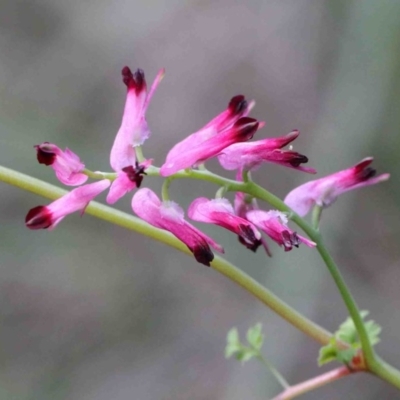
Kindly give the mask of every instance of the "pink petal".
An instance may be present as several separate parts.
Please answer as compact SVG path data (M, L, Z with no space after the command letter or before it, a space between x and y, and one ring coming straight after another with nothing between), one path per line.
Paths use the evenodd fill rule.
M305 216L316 204L322 207L328 207L336 200L338 196L350 190L379 183L387 180L391 176L388 174L382 174L375 177L376 171L369 166L373 160L372 156L364 159L356 165L345 170L340 171L322 178L308 182L294 189L285 197L284 202L292 209L301 216Z
M161 202L155 193L146 187L137 191L133 197L132 202L132 209L138 216L150 224L159 228L169 231L180 240L185 243L194 255L197 261L205 265L209 266L214 256L209 247L210 245L219 251L223 252L223 248L214 241L185 220L183 211L179 205L173 202Z
M215 199L209 200L205 198L198 198L192 202L187 213L191 219L202 222L215 224L224 228L238 235L241 243L251 250L255 251L261 243L261 235L253 225L247 220L235 215L233 208L229 201L226 199Z
M67 215L79 210L84 211L90 201L103 191L109 187L110 181L106 179L94 183L85 185L78 188L74 189L62 197L56 200L47 206L39 206L30 210L27 215L25 220L27 228L34 229L44 229L49 228L49 230L54 229L57 224Z
M276 210L272 210L267 212L259 210L254 210L247 213L248 219L267 234L270 238L280 245L284 247L285 251L290 251L293 247L298 247L300 241L309 247L315 247L317 244L308 239L299 235L287 227L287 219L286 215Z
M280 149L297 138L300 131L294 130L287 135L279 138L269 138L252 142L234 144L224 149L218 157L222 167L228 170L232 170L242 168L251 169L258 166L263 162L270 162L279 164L306 172L315 173L314 169L300 166L300 164L308 162L307 157L291 150L282 150Z
M47 142L42 143L42 144L34 146L37 151L37 158L39 163L51 166L55 172L56 177L64 184L70 186L75 186L80 185L86 182L89 177L81 172L86 168L77 155L67 148L63 151L57 146Z
M110 164L114 171L118 171L127 166L134 165L135 161L135 154L134 147L142 144L150 135L150 131L148 127L145 115L150 99L155 91L163 76L165 70L160 70L153 84L149 94L147 94L147 87L143 71L139 69L133 74L127 66L122 71L123 79L128 89L124 111L120 128L115 138L110 157Z
M248 103L243 95L237 95L231 99L227 109L212 120L200 130L190 135L180 142L175 145L169 152L166 158L166 163L169 163L187 151L192 149L201 143L213 137L222 131L231 128L237 120L242 117L247 116L254 104L254 102Z
M225 148L230 145L237 142L249 140L257 130L259 126L259 122L254 119L246 117L242 117L229 129L200 143L194 147L188 148L180 154L166 162L160 169L160 174L163 176L169 176L177 172L182 169L188 168L197 163L204 161L217 155Z

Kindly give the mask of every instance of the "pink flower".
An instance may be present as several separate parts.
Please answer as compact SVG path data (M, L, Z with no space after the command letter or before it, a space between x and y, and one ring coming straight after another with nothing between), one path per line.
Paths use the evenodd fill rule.
M305 216L315 204L321 207L326 207L332 204L338 196L347 191L365 186L372 185L389 179L390 174L384 174L374 177L377 171L368 166L373 162L373 157L369 157L362 160L354 166L319 179L308 182L296 188L289 193L284 200L286 204L301 216Z
M242 168L251 169L258 166L263 162L270 162L311 173L317 172L311 168L302 167L301 164L308 162L308 157L291 150L282 150L282 148L297 138L300 132L295 130L283 137L275 138L268 138L252 142L234 144L224 149L218 157L223 168L230 170Z
M70 186L76 186L85 183L88 178L88 176L82 173L85 167L77 155L67 148L63 152L57 145L46 142L34 146L36 149L38 162L52 167L55 172L57 178L64 184Z
M245 196L249 196L242 192L236 192L234 200L234 208L235 214L242 218L247 220L247 212L253 210L259 210L259 207L255 198L250 197L251 201ZM268 256L272 258L272 254L266 241L265 238L261 237L261 243ZM236 180L238 181L242 181L242 169L237 169Z
M147 87L143 70L139 69L133 74L127 66L122 69L123 81L128 88L126 102L122 120L121 126L116 136L110 155L110 163L112 168L118 172L124 168L135 164L135 154L134 147L141 145L151 135L145 118L145 114L153 94L164 75L164 69L160 70L155 79L149 92L147 92Z
M315 247L317 244L299 235L295 232L289 229L287 226L288 221L286 215L278 211L274 210L268 211L254 210L247 212L247 218L258 227L262 230L273 240L280 245L284 246L285 251L289 251L292 250L293 246L298 247L301 242L310 247Z
M139 188L142 182L143 178L146 174L145 170L152 164L152 160L146 160L140 164L136 161L134 166L129 166L124 168L117 173L117 177L112 183L108 194L106 200L108 204L113 204L117 201L127 193L136 188Z
M218 115L202 128L198 131L190 135L180 142L175 145L169 152L166 159L166 163L168 163L179 157L189 149L193 148L204 141L216 135L222 131L230 128L240 118L248 115L254 105L254 101L248 103L243 95L237 95L231 99L228 105L228 108Z
M184 213L181 207L177 204L171 201L167 201L161 202L155 193L146 187L137 191L133 197L132 202L132 209L138 216L150 224L158 228L166 230L170 232L185 244L193 254L196 260L204 265L209 266L214 257L214 255L210 249L210 245L218 251L223 253L223 248L184 219Z
M188 210L188 216L193 220L202 222L215 224L224 228L238 235L239 241L252 251L256 251L261 243L261 235L254 225L245 219L235 215L235 213L232 206L228 200L223 198L210 200L203 197L197 199L192 202Z
M79 210L83 213L89 202L99 194L110 186L110 180L105 179L94 183L85 185L78 188L74 189L62 197L56 200L47 206L38 206L31 209L28 213L25 219L26 226L30 229L52 229L67 215Z
M235 143L245 141L251 139L259 127L260 123L256 120L248 117L242 117L235 122L234 125L204 140L198 142L190 141L186 142L184 146L179 146L180 152L172 156L169 154L166 161L159 171L162 176L169 176L182 169L188 168L199 162L204 161L217 155L225 148Z

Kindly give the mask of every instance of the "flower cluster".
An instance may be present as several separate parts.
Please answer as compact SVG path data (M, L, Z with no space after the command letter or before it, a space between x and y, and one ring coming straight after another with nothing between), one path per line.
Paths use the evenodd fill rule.
M277 164L308 173L317 173L314 169L302 166L309 161L306 156L285 147L299 136L299 131L295 130L284 136L250 141L264 123L248 116L255 103L247 101L243 95L234 96L230 101L227 108L203 127L177 144L169 151L161 168L152 167L152 160L142 157L141 146L150 136L150 130L146 121L146 112L152 97L164 75L164 69L160 70L148 91L144 73L140 68L134 74L127 66L122 71L123 81L127 88L126 101L121 124L114 141L110 155L110 165L114 173L94 173L86 169L78 156L69 149L62 150L54 144L46 142L35 146L39 163L52 167L58 179L65 185L80 186L49 205L33 207L26 216L26 226L31 229L53 229L66 215L79 210L83 213L89 202L102 192L109 188L106 202L113 204L130 191L140 187L145 176L150 171L155 175L169 178L180 171L195 168L211 158L217 157L223 169L237 171L236 178L238 182L251 171L265 162ZM270 255L263 233L288 251L302 243L313 248L315 243L299 235L288 227L288 217L285 213L275 210L264 211L259 208L254 198L243 192L236 192L233 206L219 191L216 199L196 198L189 207L188 216L192 220L221 226L237 235L240 243L254 252L261 244ZM177 203L170 201L164 190L162 201L151 189L143 188L136 191L132 199L132 209L139 217L155 227L168 231L186 244L198 262L208 266L214 257L211 248L223 253L223 247L185 220L183 210ZM369 166L373 158L366 158L353 167L329 176L309 182L295 189L286 196L285 203L295 212L303 217L313 206L328 207L340 194L354 188L374 184L389 178L387 173L374 178L375 171ZM101 179L95 183L85 184L89 176Z

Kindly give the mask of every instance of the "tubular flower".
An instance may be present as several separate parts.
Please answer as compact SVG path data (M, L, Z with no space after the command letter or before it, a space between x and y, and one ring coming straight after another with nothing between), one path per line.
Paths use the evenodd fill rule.
M386 173L375 177L376 170L368 166L373 162L373 157L367 157L354 166L319 179L308 182L296 188L289 193L284 200L286 204L301 216L305 216L315 204L321 207L327 207L333 203L339 195L350 190L378 183L389 179L390 175Z
M53 202L47 206L38 206L31 209L28 213L25 219L26 226L30 229L48 229L52 230L65 216L79 210L83 213L89 202L103 191L109 187L110 181L106 179L94 183L85 185L75 189Z
M216 135L222 131L230 128L240 118L248 115L255 103L252 100L249 104L243 95L237 95L231 99L228 105L228 108L218 115L202 128L198 131L190 135L180 142L175 145L169 152L166 159L166 163L168 163L179 157L189 149L193 148L202 142Z
M246 215L248 211L254 210L258 210L259 208L256 198L249 198L245 193L241 192L236 192L234 200L234 208L235 214L244 219L248 219ZM261 237L261 243L269 257L272 257L272 254L266 241L265 238ZM242 181L242 169L237 169L236 180L238 181ZM239 239L240 242L240 236Z
M142 182L143 178L146 174L145 170L152 164L152 160L146 160L140 164L136 161L134 166L129 166L124 168L117 173L117 177L112 183L108 194L106 200L108 204L113 204L130 191L136 188L139 188Z
M218 157L222 167L228 170L232 170L241 168L250 169L258 166L263 162L269 162L282 165L309 173L316 173L315 169L303 167L300 165L308 162L308 157L291 150L282 150L282 148L297 138L300 131L294 130L285 136L277 138L268 138L252 142L244 143L236 143L224 149Z
M204 197L196 199L192 202L188 210L188 216L193 220L202 222L215 224L224 228L238 235L239 241L249 249L255 252L261 243L261 234L252 223L247 220L236 215L232 206L228 200L223 198L210 200Z
M118 172L123 168L135 165L135 154L134 147L141 145L151 135L145 118L145 114L152 96L164 75L164 69L160 70L155 79L149 92L147 92L147 87L144 72L139 68L134 74L127 66L122 69L123 81L127 87L127 96L121 125L114 141L110 156L110 163L112 168Z
M168 154L167 160L161 168L159 173L163 176L168 176L173 174L182 169L188 168L199 162L204 161L217 155L224 149L234 143L245 141L251 139L259 127L260 123L255 119L247 117L242 117L235 122L232 126L204 140L197 143L192 143L188 142L183 146L180 147L180 152L172 157Z
M138 216L150 224L158 228L166 230L170 232L185 244L193 254L196 260L204 265L209 266L214 257L212 252L210 246L218 251L223 253L223 248L184 219L184 213L181 207L177 204L171 201L161 201L154 192L147 188L144 188L137 191L133 197L132 202L132 209Z
M51 166L55 172L57 178L64 184L70 186L77 186L87 182L88 176L82 173L85 167L77 155L67 148L63 151L57 146L48 142L46 142L34 146L37 152L37 158L39 163L47 166Z
M269 236L273 240L284 247L285 251L290 251L293 247L298 247L301 242L310 247L315 247L317 244L299 235L295 232L289 229L287 225L288 221L286 215L278 211L274 210L268 211L255 210L247 212L247 218Z

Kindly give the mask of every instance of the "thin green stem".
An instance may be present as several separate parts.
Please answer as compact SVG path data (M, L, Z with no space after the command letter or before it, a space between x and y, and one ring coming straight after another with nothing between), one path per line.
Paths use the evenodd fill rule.
M169 187L172 179L168 178L164 180L162 187L162 200L164 201L168 201L170 200L169 193Z
M252 179L251 178L250 171L246 169L243 169L242 174L242 178L243 182L247 183L248 182Z
M322 213L323 207L316 205L315 205L312 211L312 215L311 219L312 223L311 224L314 229L314 230L319 231L319 226L320 220Z
M275 368L273 364L269 362L269 361L260 354L256 358L260 361L268 368L275 378L280 384L284 389L288 389L290 386L289 384L280 372Z
M341 378L349 375L353 372L346 367L340 367L336 369L323 374L290 387L285 390L280 394L272 400L289 400L297 397L305 393L309 392L318 388Z
M301 331L323 345L327 344L332 336L332 334L308 319L285 303L274 294L252 278L232 264L220 257L216 256L211 265L214 269L231 280L239 285L252 294L267 306ZM191 254L186 246L168 232L156 228L133 216L110 207L95 202L91 202L85 212L96 217L142 234L175 248L187 254ZM4 167L0 167L0 180L4 182L47 198L55 200L68 192L55 186L42 181Z
M142 146L136 146L135 148L135 152L137 160L140 163L144 161L145 161L145 156L144 158L143 150Z
M85 168L82 172L90 178L95 179L107 179L111 180L111 181L115 179L117 175L116 173L102 172L98 171L94 172L90 170Z
M223 186L219 188L216 193L215 196L216 199L220 199L223 198L227 190L226 186Z
M378 376L382 379L390 383L394 386L400 389L400 386L399 371L395 368L387 363L378 356L376 356L376 363L371 367L370 371Z

